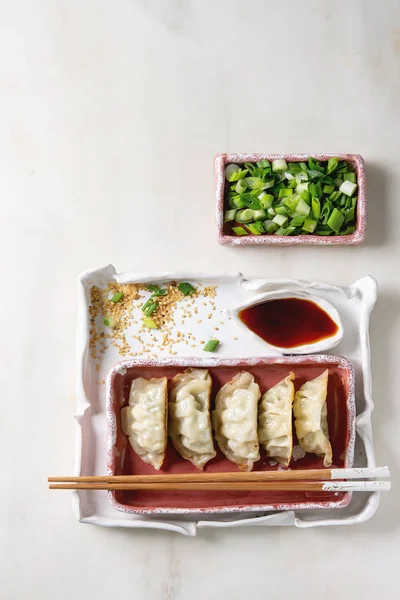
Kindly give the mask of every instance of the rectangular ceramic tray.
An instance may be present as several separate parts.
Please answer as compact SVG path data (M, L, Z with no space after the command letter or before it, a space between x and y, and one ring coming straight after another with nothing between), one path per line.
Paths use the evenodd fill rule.
M303 383L321 374L325 369L329 370L327 402L329 431L333 454L333 468L351 467L353 463L355 430L354 372L347 360L341 357L322 355L304 357L224 359L213 358L199 359L171 359L125 361L115 366L108 375L107 388L108 455L108 475L154 475L155 470L141 460L131 447L121 427L121 408L128 405L130 384L137 377L151 378L165 377L169 380L188 366L208 369L213 381L211 408L217 391L236 374L242 370L250 372L260 387L262 393L276 384L292 370L295 375L295 389L299 388ZM118 510L133 514L217 514L233 512L298 510L302 509L343 508L349 504L351 497L350 493L260 492L145 492L118 491L109 493L110 502ZM199 472L190 462L181 458L169 441L166 456L161 472L170 474ZM218 451L217 457L207 464L205 472L237 472L237 468ZM322 459L310 454L291 462L290 469L315 469L324 468ZM281 467L271 465L261 447L261 460L254 465L255 471L276 470ZM294 444L298 443L295 437Z
M375 461L371 422L372 409L369 340L369 316L376 299L376 282L370 277L366 277L348 286L342 287L296 280L245 279L242 275L222 276L197 273L144 273L132 272L118 274L112 266L83 273L78 281L77 388L77 455L75 475L105 475L107 471L106 385L100 382L106 380L109 373L122 358L115 347L110 345L103 355L99 370L89 351L89 332L91 325L89 314L90 288L94 285L101 287L111 282L122 284L131 282L164 283L171 281L192 281L196 286L198 282L218 287L214 301L219 330L217 335L221 342L217 358L242 360L244 347L247 357L282 358L251 333L239 327L235 320L227 316L226 309L240 304L260 293L283 289L309 292L327 300L338 309L345 331L342 340L332 353L346 357L355 369L356 436L354 458L354 467L375 466ZM115 509L110 503L106 491L73 491L75 514L80 521L104 526L157 528L173 530L188 535L195 535L199 527L219 527L292 525L298 527L353 524L365 521L373 516L379 504L379 493L353 494L349 505L342 508L239 513L152 516L144 514L130 514ZM200 342L216 335L209 320L201 316L208 308L202 305L204 299L198 298L199 320L187 319L179 328L185 336L196 336L194 344L175 346L176 359L188 361L206 358ZM173 358L164 349L148 359ZM127 334L135 350L135 324Z
M325 245L352 245L359 244L364 240L366 227L366 192L365 167L363 158L357 154L232 154L217 154L214 165L216 194L216 222L218 243L226 245L281 245L285 246L310 244ZM354 167L357 175L358 191L356 229L353 234L346 236L329 236L307 235L288 236L266 235L254 235L240 236L228 235L225 230L224 223L225 202L224 195L226 182L225 175L225 166L230 163L241 164L248 162L253 163L263 160L271 161L282 158L288 162L300 162L312 158L322 161L326 161L333 157L336 157L349 163Z

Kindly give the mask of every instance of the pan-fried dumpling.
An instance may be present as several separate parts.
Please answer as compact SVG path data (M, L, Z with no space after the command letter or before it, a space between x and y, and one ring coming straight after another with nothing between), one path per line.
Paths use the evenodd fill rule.
M227 459L236 464L241 471L251 471L254 463L260 458L257 431L257 414L258 402L261 396L259 387L250 373L246 372L240 372L221 388L217 394L215 402L215 409L212 414L215 437L220 449Z
M258 434L259 442L265 448L267 456L274 459L284 466L288 466L291 459L293 446L292 429L292 406L294 399L294 384L293 386L294 373L291 371L289 375L263 394L259 407L258 426Z
M308 453L313 453L323 458L324 466L329 467L332 463L332 450L329 438L326 401L328 380L328 370L325 370L322 374L314 379L303 384L296 394L293 408L295 417L295 427L300 446Z
M169 404L169 434L175 448L182 457L192 462L198 469L202 469L207 462L216 456L213 441L210 414L209 410L212 381L207 369L188 368L182 373L177 374L172 380L172 386Z
M156 470L160 469L165 457L167 438L167 385L168 381L166 377L146 379L141 376L132 381L129 398L129 405L121 410L121 419L123 432L129 437L129 441L133 449L145 463L152 465Z

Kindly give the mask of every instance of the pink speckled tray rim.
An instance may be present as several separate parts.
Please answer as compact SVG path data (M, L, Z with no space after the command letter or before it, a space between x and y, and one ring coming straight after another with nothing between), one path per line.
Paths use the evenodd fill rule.
M303 245L358 245L364 240L366 231L366 188L365 165L363 157L358 154L247 154L228 154L222 153L215 156L214 166L216 197L216 217L217 239L220 244L237 246L244 245L276 245L280 246ZM322 161L326 161L333 157L352 163L357 173L358 191L356 232L349 236L325 236L309 235L287 236L266 235L256 236L232 236L224 234L223 230L224 224L224 200L225 178L224 172L226 164L231 163L258 162L256 161L282 159L292 162L300 162L312 158Z
M107 474L111 476L115 475L115 455L113 438L116 438L117 423L113 399L113 381L117 375L121 375L121 371L143 366L156 367L168 366L181 367L202 367L234 366L245 363L249 366L280 364L305 364L310 363L335 364L346 370L348 374L348 384L347 407L349 439L344 458L344 467L349 468L353 466L356 431L355 426L356 417L355 394L355 371L350 362L342 356L328 355L306 355L275 357L215 358L182 357L151 359L135 359L118 362L110 371L107 377ZM291 503L276 505L267 505L230 506L207 508L173 508L157 507L149 508L135 507L117 502L114 491L109 491L108 496L110 503L116 510L131 514L144 514L156 516L169 515L204 515L255 512L273 512L318 509L330 509L345 508L351 502L352 492L344 493L342 500L335 502L329 501L313 502L297 504Z

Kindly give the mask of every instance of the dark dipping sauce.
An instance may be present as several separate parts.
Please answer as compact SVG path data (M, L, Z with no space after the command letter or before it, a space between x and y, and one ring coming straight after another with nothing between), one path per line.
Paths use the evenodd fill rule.
M286 298L267 301L239 311L239 317L246 326L269 344L284 348L291 348L320 341L333 336L337 333L338 327L331 317L313 301L294 298Z

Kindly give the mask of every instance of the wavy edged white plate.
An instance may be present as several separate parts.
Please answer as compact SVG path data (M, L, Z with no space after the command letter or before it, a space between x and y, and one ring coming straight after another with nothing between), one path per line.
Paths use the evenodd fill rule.
M354 466L376 466L371 424L372 409L369 334L369 317L376 300L377 286L373 277L366 277L347 287L343 287L293 280L246 279L239 274L230 277L193 273L163 273L143 274L132 272L118 274L113 266L83 273L79 278L78 286L79 302L78 306L77 363L78 370L77 393L77 455L75 475L105 475L107 466L106 411L106 385L97 385L96 380L106 379L107 373L122 358L113 347L105 352L99 373L95 368L95 362L88 354L89 328L89 290L92 285L102 286L113 280L120 283L139 282L167 282L173 280L199 281L219 287L214 301L224 323L217 334L222 343L218 357L241 357L245 345L248 356L280 356L279 352L269 348L251 332L240 328L234 320L225 320L226 309L243 303L259 294L285 289L295 292L307 291L333 304L339 312L344 328L344 335L339 345L330 353L344 356L354 365L356 376L356 429L357 433ZM195 535L198 528L209 527L264 526L290 525L300 527L355 524L366 521L374 515L379 505L379 493L353 494L351 504L342 509L291 511L269 514L259 513L214 516L197 518L193 516L173 518L126 514L115 510L109 503L106 491L74 491L74 512L81 522L113 527L169 529L187 535ZM184 332L194 331L205 340L212 330L206 320L199 324L189 320L178 328ZM202 345L193 348L184 345L179 351L179 356L204 357Z

